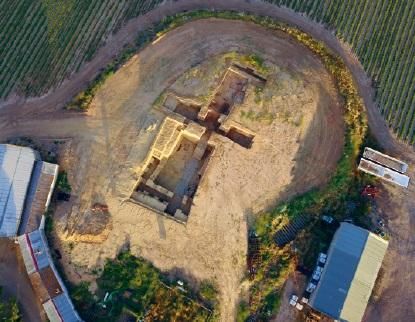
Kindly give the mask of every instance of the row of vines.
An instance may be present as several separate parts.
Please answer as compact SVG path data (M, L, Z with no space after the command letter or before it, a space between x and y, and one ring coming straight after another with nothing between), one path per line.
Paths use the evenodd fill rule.
M5 98L13 92L27 96L38 96L50 89L58 86L71 74L79 70L80 66L91 59L99 47L104 43L106 38L129 19L149 11L159 4L162 0L109 0L101 1L79 0L0 0L0 98Z
M159 4L163 0L106 0L100 1L78 0L0 0L0 99L5 98L14 92L27 96L38 96L50 89L58 86L71 74L77 71L84 62L89 61L108 36L119 28L129 19L149 11ZM296 11L305 13L313 19L334 30L339 37L351 45L371 78L376 89L376 99L387 122L400 138L410 143L415 143L415 18L415 1L399 0L354 0L344 1L322 0L264 0L276 5L289 7Z
M398 137L412 144L415 143L415 18L415 1L399 0L352 0L344 1L322 0L265 0L269 2L281 6L286 6L296 11L305 13L313 19L325 25L336 32L337 36L351 45L367 72L373 80L373 84L376 89L376 99L383 115L390 127L394 130Z

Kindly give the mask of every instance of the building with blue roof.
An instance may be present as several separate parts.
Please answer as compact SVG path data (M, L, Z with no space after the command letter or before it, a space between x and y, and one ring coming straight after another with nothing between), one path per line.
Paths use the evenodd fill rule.
M364 229L348 223L342 223L340 227L336 232L329 249L327 260L320 281L311 296L309 303L311 307L338 321L347 322L361 322L384 257L388 246L388 242L376 235Z

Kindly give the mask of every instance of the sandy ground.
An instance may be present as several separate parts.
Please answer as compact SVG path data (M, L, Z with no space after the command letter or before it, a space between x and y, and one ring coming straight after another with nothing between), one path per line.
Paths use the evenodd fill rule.
M37 137L73 137L71 148L62 160L69 173L73 190L72 207L61 207L57 213L57 226L70 231L82 221L92 203L101 202L108 204L112 218L112 229L106 241L101 244L77 243L70 252L68 242L62 241L63 262L71 279L76 281L98 265L102 265L106 257L114 257L127 243L134 254L143 256L163 270L174 270L193 279L214 279L221 291L221 313L224 321L232 320L238 298L240 282L244 274L246 249L246 218L288 197L324 183L334 168L341 151L343 137L341 109L331 79L321 64L307 49L291 40L281 33L272 32L252 24L211 19L189 23L173 31L141 52L106 83L95 99L93 109L83 118L71 118L31 121L17 133ZM245 53L257 53L278 67L276 82L280 88L274 92L275 110L296 110L302 112L301 125L287 121L286 117L278 117L269 125L247 124L258 132L251 150L221 139L196 195L188 223L184 226L129 203L122 203L123 198L128 197L137 178L137 169L154 137L161 117L155 112L150 110L155 99L188 69L218 54L236 50Z
M54 92L40 98L26 99L16 97L1 103L0 116L0 135L2 139L15 135L65 136L70 137L86 128L100 128L105 119L85 117L68 113L64 114L59 109L94 77L100 68L110 61L115 53L119 52L123 45L133 40L137 31L145 28L154 21L160 20L163 16L184 10L203 8L210 8L243 10L259 14L267 15L297 26L324 42L335 52L342 57L353 74L367 109L371 131L386 151L413 164L415 160L413 149L396 141L387 128L373 100L373 92L371 84L358 60L347 45L338 41L332 32L305 17L290 10L254 0L249 1L239 0L188 0L184 1L167 1L157 9L143 16L133 20L107 41L107 45L100 50L95 58ZM393 234L384 267L385 273L380 291L380 300L369 306L365 321L407 321L415 319L415 313L410 309L414 307L412 286L415 281L415 277L412 271L414 260L413 242L414 216L414 188L411 183L409 190L404 193L400 190L392 194L392 203L397 205L386 209L391 209L390 213L389 228ZM122 122L111 119L111 123L115 123L122 127ZM96 140L85 135L91 141ZM65 118L64 124L59 120Z
M79 195L70 214L63 213L62 222L76 225L93 202L103 202L109 205L113 228L105 242L100 245L77 243L65 259L76 269L73 278L102 264L107 257L114 257L127 243L134 254L143 256L163 270L178 270L181 274L198 280L209 279L216 281L221 291L221 313L224 321L232 320L239 293L239 285L244 274L246 250L246 217L264 209L283 199L325 182L340 155L342 144L342 121L340 107L332 82L319 61L304 48L292 42L284 36L250 24L212 19L190 23L171 32L158 42L142 51L112 78L106 84L98 93L90 114L91 119L103 119L103 127L89 128L91 138L77 138L74 143L76 160L70 160L68 169L73 181L73 189ZM259 53L267 60L279 66L278 76L287 78L279 81L280 93L275 92L276 109L286 105L302 110L304 116L300 127L278 118L271 124L258 126L253 147L249 151L217 136L217 147L199 188L186 227L157 215L144 208L130 203L120 203L131 193L138 175L136 170L141 164L162 120L156 112L149 113L152 103L168 85L172 84L176 92L180 92L180 86L172 82L186 70L212 56L230 50ZM192 92L198 89L187 84L185 90Z
M298 321L299 315L297 310L292 307L289 303L290 298L294 294L300 296L303 292L307 281L304 275L296 271L290 277L286 282L285 287L284 285L284 290L281 296L281 305L277 317L271 321L276 322Z

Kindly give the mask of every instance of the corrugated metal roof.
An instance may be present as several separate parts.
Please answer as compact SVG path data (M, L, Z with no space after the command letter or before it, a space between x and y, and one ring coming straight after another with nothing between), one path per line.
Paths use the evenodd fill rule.
M37 155L32 149L28 148L2 144L0 147L0 231L0 237L11 237L16 236L22 213L25 199L31 176L32 171Z
M20 248L26 269L29 275L35 272L36 270L35 262L33 257L31 253L32 252L28 239L27 235L23 235L18 237L18 240Z
M363 155L364 158L369 159L380 164L402 173L406 172L408 168L408 165L404 162L375 150L368 147L365 147L365 149Z
M19 234L28 233L38 229L42 218L49 205L51 197L55 184L58 173L58 165L41 161L37 161L32 172L32 177L26 198L25 208L22 217L21 224L19 228Z
M68 292L55 267L52 259L50 256L46 238L42 230L40 229L24 235L18 238L27 271L30 276L40 273L40 281L48 294L52 300L44 303L43 305L46 313L50 321L62 322L71 322L82 321L78 315L69 297ZM30 280L33 284L33 279Z
M388 168L366 159L361 158L358 169L362 171L373 175L381 178L392 183L399 185L406 188L408 187L410 179L409 177L396 171L392 170Z
M58 296L52 299L58 312L60 316L64 322L77 322L81 321L70 300L67 294L68 293L63 293Z
M361 321L374 285L379 270L388 245L386 241L364 229L347 223L342 223L335 235L329 250L328 257L321 279L316 289L310 299L310 305L317 310L322 312L335 319L351 322Z
M360 321L363 316L380 268L387 248L387 243L379 237L373 234L369 234L365 247L361 255L360 261L358 265L351 285L342 310L341 318L347 321Z
M42 238L41 234L39 230L37 230L28 234L29 239L30 241L33 254L39 271L46 267L50 265L49 262L49 258L47 252L48 250L47 246Z

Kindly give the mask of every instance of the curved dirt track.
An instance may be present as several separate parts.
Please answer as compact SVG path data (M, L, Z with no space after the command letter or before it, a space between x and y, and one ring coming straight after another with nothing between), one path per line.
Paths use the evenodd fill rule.
M16 123L21 118L32 118L43 113L42 118L45 116L43 112L49 113L61 109L64 103L68 101L88 84L97 74L101 68L110 62L117 53L121 51L124 45L133 41L138 32L147 28L155 22L160 21L163 17L184 11L203 9L229 10L244 11L260 15L268 16L298 27L311 35L315 38L322 41L337 54L342 57L353 75L366 105L371 129L378 140L386 149L400 153L408 154L407 158L415 160L407 146L396 141L390 134L388 129L373 100L373 91L371 87L371 82L357 58L346 44L341 43L333 34L323 26L292 10L256 0L229 0L225 1L217 0L181 0L177 1L168 1L151 12L132 20L118 32L107 39L106 45L99 50L94 59L84 65L79 72L75 74L60 87L51 93L40 98L23 99L15 97L0 104L0 116L14 114L13 119Z
M357 59L346 45L339 42L333 34L322 26L290 10L258 1L226 0L228 1L210 0L198 1L189 0L185 1L168 1L157 9L128 23L121 31L110 38L106 46L100 49L95 58L83 67L79 73L75 75L54 92L44 97L32 99L28 101L18 100L4 102L0 111L0 135L3 139L8 136L26 132L30 134L31 121L25 122L27 120L43 119L33 127L33 131L39 130L39 123L45 128L57 126L47 121L62 118L62 113L57 111L61 108L62 104L67 101L88 83L105 64L109 62L125 43L132 41L138 31L144 29L154 21L160 20L164 16L186 10L205 8L231 9L269 16L296 26L309 33L316 38L324 42L335 52L342 57L351 71L366 105L371 131L385 149L407 161L411 165L415 160L413 149L396 141L387 128L373 100L373 92L370 85L371 83ZM415 275L413 271L413 265L415 258L415 253L413 248L415 244L413 233L415 225L414 212L415 207L414 186L411 184L409 189L403 193L399 190L387 188L393 197L391 201L396 207L389 208L391 212L387 214L392 237L389 250L384 267L386 273L382 284L383 294L379 302L369 307L365 321L406 321L415 320L413 288L415 281ZM81 127L82 117L68 113L64 116L67 120L68 126ZM414 177L414 172L410 165L410 176ZM393 264L399 261L399 265Z

